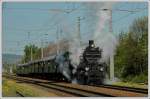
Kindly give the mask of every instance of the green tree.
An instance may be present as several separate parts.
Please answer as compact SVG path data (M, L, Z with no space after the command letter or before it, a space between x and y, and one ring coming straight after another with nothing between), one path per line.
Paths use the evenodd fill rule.
M41 55L41 48L36 47L38 46L32 45L26 45L24 51L24 56L22 60L23 64L25 62L29 62L31 59L31 50L32 52L32 58L33 60L40 59Z
M148 19L147 17L143 17L143 18L136 19L130 27L129 30L129 32L125 33L121 33L119 36L119 43L116 50L115 61L115 74L119 77L125 79L130 78L132 78L127 80L129 80L134 79L131 77L136 77L141 75L145 75L147 77L148 74ZM147 79L146 77L146 81Z

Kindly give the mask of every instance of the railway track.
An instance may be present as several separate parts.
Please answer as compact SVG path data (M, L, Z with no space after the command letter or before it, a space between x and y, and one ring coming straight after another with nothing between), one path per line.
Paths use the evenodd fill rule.
M43 82L33 80L29 80L19 77L20 78L14 77L4 76L15 80L21 81L27 83L29 83L37 85L43 87L52 89L63 92L71 94L74 96L83 97L90 97L88 96L92 97L96 97L105 96L109 97L112 95L106 95L101 93L91 92L93 91L88 91L80 89L68 87L67 86L63 86L51 83L52 84ZM21 95L18 91L17 94L21 96L22 97L24 96L22 95Z
M120 90L130 91L139 93L148 94L148 89L137 88L129 87L122 86L112 85L97 85L99 86L95 85L98 87L110 88Z
M19 97L25 97L23 94L18 91L16 91L16 95Z
M88 96L92 97L96 97L105 96L109 96L109 97L112 95L107 95L103 94L90 91L88 91L80 89L73 88L65 86L62 86L54 84L49 84L51 85L47 84L40 83L39 85L38 83L38 85L49 88L53 88L53 89L61 91L72 94L77 96L84 97L90 97Z
M96 86L92 86L82 85L78 85L78 87L74 86L76 85L67 84L59 83L60 84L56 84L58 85L70 87L83 89L84 90L89 90L95 92L101 93L112 96L116 96L123 97L121 96L125 97L129 96L130 97L144 97L148 95L148 93L134 91L132 90L133 91L129 90L131 91L127 90L121 89L121 87L117 89L118 88L111 88L113 87L109 88L111 87L107 88L109 87L105 88L107 87L103 88L105 87Z
M20 77L12 76L14 77L6 76L12 79L18 80L21 81L28 83L30 83L35 84L39 86L48 88L63 92L71 94L74 96L86 97L89 96L95 97L102 96L108 97L117 96L128 96L132 97L130 96L146 97L148 95L148 91L149 90L136 88L124 87L109 85L104 85L94 86L80 85L76 85L78 84L74 85L69 83L65 83L61 82L63 83L57 82L57 83L45 80L42 80L24 77Z

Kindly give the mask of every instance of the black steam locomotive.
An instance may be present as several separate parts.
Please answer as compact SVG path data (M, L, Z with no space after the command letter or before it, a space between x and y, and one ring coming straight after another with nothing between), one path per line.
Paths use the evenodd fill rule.
M98 48L100 47L95 47L94 41L92 40L89 41L89 46L87 47L86 48L83 53L83 56L80 57L80 63L77 69L76 76L77 74L77 81L81 84L102 84L104 80L106 71L106 67L105 63L100 62L101 56L102 56L101 53L103 51Z
M21 64L17 65L17 73L15 73L19 76L23 76L38 77L46 79L55 80L63 80L71 82L74 79L76 79L79 84L102 84L105 77L105 69L106 65L105 64L100 62L101 54L102 51L97 47L97 48L95 47L93 39L89 41L89 46L84 50L83 54L80 58L80 62L76 69L74 68L69 57L70 53L68 52L63 53L59 55L48 57L50 58L38 60L23 64ZM77 72L72 72L75 71Z

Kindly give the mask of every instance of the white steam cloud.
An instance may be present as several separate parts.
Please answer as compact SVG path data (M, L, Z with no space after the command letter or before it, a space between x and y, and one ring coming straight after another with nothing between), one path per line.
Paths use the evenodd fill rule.
M96 6L96 14L98 17L98 19L95 31L93 37L94 42L95 40L95 44L101 48L102 48L103 52L102 51L102 56L103 60L107 61L105 60L109 59L110 56L113 55L115 47L116 47L116 38L115 36L110 30L111 27L108 27L111 25L110 21L112 21L111 16L112 7L113 3L103 3L103 5ZM101 9L101 11L98 10Z
M95 27L95 28L91 34L88 40L87 38L86 41L91 40L89 39L94 40L95 44L101 48L103 50L102 55L103 60L107 61L106 60L111 56L109 55L113 55L114 50L116 46L117 40L116 42L116 38L114 34L110 32L110 28L109 27L110 23L109 23L111 19L111 15L112 5L115 3L108 2L110 3L99 2L101 3L94 2L96 3L86 3L84 4L85 6L89 11L85 11L85 15L90 18L93 19L93 24ZM76 33L72 33L72 41L70 43L69 51L72 53L71 58L74 64L79 64L79 58L82 52L83 47L84 48L82 44L80 44L80 38L78 36L78 32L74 32ZM103 10L106 9L108 10ZM89 35L88 33L87 35ZM82 39L81 41L83 41Z
M87 39L83 41L86 41L86 43L88 43L87 41L89 40L94 40L96 46L100 47L103 50L102 55L102 60L104 61L108 60L110 56L114 54L114 50L116 46L117 41L115 36L114 34L110 32L109 27L110 23L109 22L111 18L112 5L115 4L110 2L108 3L102 2L98 3L96 2L94 3L84 3L86 9L89 9L89 11L83 11L85 18L90 17L88 18L93 19L93 22L89 21L89 23L92 22L94 27L95 25L93 32L91 32L90 37L86 38ZM67 34L69 41L70 39L69 46L69 52L71 52L70 59L71 59L71 63L74 67L75 68L79 65L80 59L80 55L82 55L82 49L86 46L84 46L79 42L81 41L79 35L76 28L75 30L75 28L77 25L75 27L73 26L72 25L73 31L73 32L68 28L66 28L71 26L68 26L67 22L64 22L63 24L65 28L65 32L66 31L71 34ZM68 71L64 66L63 63L60 63L60 67L62 71L63 74L69 79L70 79L70 76L68 76L69 72ZM73 82L76 82L75 78ZM89 35L88 33L87 35ZM82 36L82 33L81 34Z

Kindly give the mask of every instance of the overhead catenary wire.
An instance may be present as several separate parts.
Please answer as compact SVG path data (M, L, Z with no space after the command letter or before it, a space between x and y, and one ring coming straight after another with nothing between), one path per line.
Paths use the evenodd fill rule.
M115 9L115 10L120 11L124 11L127 12L125 11L132 13L138 12L147 8L141 8L143 9L133 10L127 10ZM24 29L23 31L40 31L41 29L33 30L28 30ZM128 16L130 14L123 16L124 17ZM47 28L48 31L50 29L48 28ZM43 30L47 30L45 29L43 29ZM45 10L47 9L42 9ZM120 17L119 20L121 19ZM117 21L116 19L115 21ZM113 9L113 11L114 11L114 10ZM57 24L57 23L56 22L56 24ZM54 25L55 25L55 24L54 23ZM21 30L22 30L22 29L21 28Z
M19 9L17 10L21 9L20 10L24 9L31 10L52 10L57 11L58 10L63 11L67 9L61 10L63 9L47 9L33 8L13 8L3 7L6 9ZM142 8L133 10L121 9L115 9L112 11L119 11L126 12L130 12L131 13L140 11L145 9L147 8ZM12 28L15 30L18 30L22 31L20 30L27 31L42 31L49 30L49 28L45 29L38 29L40 28L31 30L25 29L20 29ZM88 10L86 9L82 9L77 8L73 9L69 9L70 12L69 13L75 10ZM104 9L98 9L101 10L106 10ZM93 9L92 9L90 10L95 10ZM55 16L55 15L54 14L54 16ZM56 22L56 24L57 24L57 23Z
M144 10L146 10L145 7L144 9L140 9L139 11L129 13L117 19L112 21L113 24L118 22L121 21L121 20L126 18L130 16L131 15L138 13Z
M80 10L85 11L87 10L85 9L78 9L80 8L76 9L75 8L71 9L67 8L68 9L43 9L37 8L39 9L35 8L20 8L22 9L18 8L12 8L4 7L4 9L13 10L27 10L42 11L46 11L51 12L49 11L60 12L67 13L67 14L74 11L80 11L78 10L82 11ZM142 8L138 9L132 10L134 9L130 10L126 9L115 9L115 11L129 12L127 13L130 13L126 15L122 17L121 17L118 19L113 21L113 23L116 23L129 16L133 14L134 13L139 12L139 11L147 8ZM47 33L50 29L51 31L51 29L62 21L63 21L63 17L60 19L56 21L58 22L53 22L53 24L49 26L51 28L43 29L44 30L40 29L35 30L37 29L33 30L32 29L30 30L24 30L27 31L33 31L34 32L42 30L41 31L42 33L42 31ZM96 9L90 9L91 11ZM103 9L98 9L101 10Z
M131 13L139 12L140 11L145 9L147 8L142 8L144 9L136 10L121 10L117 9L117 11L127 11ZM28 30L24 29L23 31L42 31L42 29L32 30ZM52 25L55 26L57 24L58 24L59 20L58 22L56 22ZM47 30L47 31L51 28L46 28L48 29L43 29L43 31ZM123 19L121 18L118 19L114 21L113 22ZM123 16L123 18L129 15L130 14ZM44 9L43 8L43 10L44 10ZM51 26L50 25L50 27L51 27ZM16 30L17 30L17 29L16 28ZM20 29L20 31L21 31L21 30Z
M143 11L141 9L135 12L133 12L133 11L128 14L124 16L119 18L119 19L114 20L113 23L119 22L121 19L126 18L132 14L134 14L140 11ZM61 18L59 21L55 22L52 26L54 26L60 22L61 19L62 20ZM46 31L48 32L49 29L45 30L43 31ZM145 9L146 8L142 9L145 10ZM123 11L125 10L120 10ZM62 16L62 18L63 18L63 17ZM27 31L27 30L26 29L26 31Z
M49 9L35 8L14 8L8 7L4 7L1 9L10 10L23 10L36 11L42 11L51 12L49 11L56 12L62 12L69 13L69 9L56 9L52 8L54 9L50 8Z
M15 8L7 7L3 7L3 9L10 10L28 10L33 11L31 10L38 11L46 11L51 12L49 11L59 12L68 13L79 10L80 11L86 11L86 10L90 11L97 10L101 11L105 9L106 8L100 9L93 9L95 8L91 9L93 8L88 9L84 8L71 8L73 9L69 8L65 9L55 8L49 8L45 9L39 8ZM137 8L133 10L123 9L113 9L114 11L118 11L131 12L137 12L144 9L147 9L147 7L143 8Z

